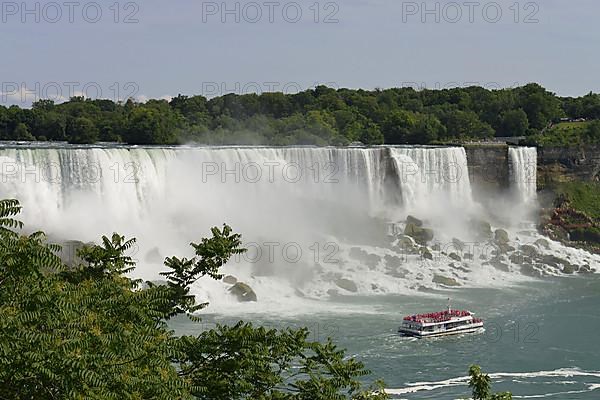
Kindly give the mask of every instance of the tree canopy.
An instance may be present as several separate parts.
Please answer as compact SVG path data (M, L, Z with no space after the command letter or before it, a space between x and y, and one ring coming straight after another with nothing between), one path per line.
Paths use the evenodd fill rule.
M200 96L179 95L171 100L149 100L141 104L131 100L116 103L110 100L75 97L64 103L56 104L50 100L39 100L30 109L0 106L0 140L67 140L73 143L116 142L150 145L194 142L202 144L313 145L344 145L358 140L368 145L387 144L427 144L504 136L533 136L541 134L549 125L562 119L600 119L600 95L591 93L579 98L560 98L536 83L510 89L490 90L475 86L438 90L416 90L406 87L372 91L328 88L323 86L297 93L228 94L210 99ZM585 140L600 140L593 136L586 136Z
M469 374L470 378L469 382L469 386L472 390L473 400L512 400L512 394L508 392L491 393L491 378L486 374L482 372L480 367L476 365L472 365L469 370Z
M117 234L102 237L100 244L84 246L78 253L78 263L68 266L59 258L60 246L47 243L44 233L20 234L22 224L15 218L21 210L17 200L1 200L0 205L0 382L0 399L196 399L217 400L254 399L328 399L382 399L387 398L378 385L363 387L361 381L368 373L361 362L348 357L329 340L325 343L308 341L308 330L272 330L241 322L233 326L221 326L194 336L176 336L168 324L169 319L186 314L196 321L194 314L208 304L196 304L195 297L189 293L190 285L204 277L220 279L219 269L231 256L243 252L241 237L226 226L212 229L212 236L192 245L196 255L190 259L173 257L165 259L167 284L157 285L128 278L125 274L132 271L136 264L126 253L136 241Z

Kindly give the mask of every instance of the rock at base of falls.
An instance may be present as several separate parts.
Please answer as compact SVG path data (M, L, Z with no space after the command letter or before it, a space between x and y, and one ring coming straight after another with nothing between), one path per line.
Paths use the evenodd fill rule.
M466 245L464 242L457 238L453 238L452 241L452 242L454 249L460 251L458 252L463 252L464 248L465 250Z
M494 234L495 243L505 245L509 243L509 236L507 231L503 229L497 229Z
M461 257L458 254L454 253L451 253L447 256L450 258L454 260L455 261L460 261L458 262L462 261Z
M520 265L525 264L530 264L534 263L534 259L530 256L519 251L512 253L509 257L509 259L512 264Z
M234 285L238 282L238 279L235 277L231 275L226 275L222 280L223 282L227 284Z
M538 255L539 252L538 251L537 247L536 247L532 245L521 245L519 248L524 254L530 257L534 257Z
M386 266L386 268L391 269L395 269L402 266L405 263L405 259L401 258L401 257L389 255L385 255L384 258Z
M588 274L596 272L596 269L593 268L588 265L582 265L584 266L580 267L579 272L584 274Z
M448 265L449 267L465 273L467 273L471 272L471 270L462 265L458 265L455 263L449 263Z
M417 243L422 244L426 244L434 239L434 234L433 229L423 228L411 223L410 223L405 226L404 234L409 236L413 238Z
M493 233L490 222L481 220L473 219L469 221L469 226L471 230L474 237L478 240L487 240L493 238Z
M494 242L493 244L494 246L494 250L492 250L491 254L496 257L498 256L507 254L516 250L516 248L512 246L507 243L498 242Z
M418 227L422 227L423 225L423 221L410 215L408 215L406 219L406 224L413 224Z
M495 258L497 259L493 259L488 262L484 263L484 265L486 264L490 265L496 269L500 271L506 272L510 272L510 266L506 263L501 260L502 259Z
M409 274L409 270L402 267L406 261L402 258L395 256L387 255L384 257L385 263L385 268L386 274L396 278L404 279Z
M360 248L356 247L352 247L349 252L349 256L366 265L371 269L376 267L379 263L381 261L381 257L375 254L371 254L364 250Z
M552 267L556 269L560 269L565 266L569 266L571 265L568 261L554 255L543 255L536 261L540 262L545 265Z
M433 255L429 249L425 247L424 246L421 250L421 255L423 259L432 260L434 259Z
M521 274L527 276L536 278L540 278L544 275L540 270L536 269L533 265L529 264L522 264L520 268L521 272Z
M405 235L404 234L399 236L397 245L395 249L394 249L397 253L406 255L409 254L419 254L419 247L411 236Z
M354 293L358 292L358 288L355 282L349 279L344 278L340 278L340 279L335 280L335 284L339 287L350 292Z
M415 289L420 292L427 293L437 293L436 290L433 289L422 285L418 285L415 287L412 288Z
M580 268L577 266L569 265L565 265L562 270L562 273L567 274L572 274L576 272Z
M237 297L238 301L243 302L256 302L257 298L256 294L250 286L246 284L241 282L237 282L228 290Z
M453 287L461 286L461 285L457 280L453 278L449 278L441 275L435 274L432 280L432 282L438 284L446 286Z

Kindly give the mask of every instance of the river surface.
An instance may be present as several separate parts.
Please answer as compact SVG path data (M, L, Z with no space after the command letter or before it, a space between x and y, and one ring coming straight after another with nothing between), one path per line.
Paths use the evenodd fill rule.
M323 340L330 336L352 355L363 361L372 372L372 378L383 378L393 399L456 399L469 397L467 371L471 364L479 364L491 375L495 391L512 391L514 398L594 399L600 398L600 346L598 342L600 327L600 277L595 276L551 279L525 283L512 288L492 289L465 289L441 293L436 297L390 296L346 297L330 302L321 303L323 312L312 312L294 317L273 315L268 312L247 314L242 304L238 314L210 314L210 306L203 314L203 323L196 324L182 318L174 322L174 328L180 334L193 334L219 323L234 323L241 320L276 328L308 326L312 339ZM403 315L444 309L446 296L450 296L455 307L469 309L485 319L486 331L480 334L422 340L401 338L395 331Z

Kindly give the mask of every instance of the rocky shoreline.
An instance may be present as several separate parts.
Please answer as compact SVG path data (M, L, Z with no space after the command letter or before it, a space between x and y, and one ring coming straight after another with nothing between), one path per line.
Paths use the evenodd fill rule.
M583 249L596 254L600 254L600 221L589 216L585 213L572 207L570 201L564 197L558 196L556 199L557 206L553 208L546 208L541 210L539 229L540 233L567 246Z

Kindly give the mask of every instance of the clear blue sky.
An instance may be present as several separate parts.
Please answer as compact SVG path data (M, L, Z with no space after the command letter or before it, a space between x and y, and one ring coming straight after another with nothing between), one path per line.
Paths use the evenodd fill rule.
M70 6L62 2L26 2L27 10L18 2L2 2L0 29L2 104L30 102L36 96L58 97L58 87L64 98L73 90L77 95L86 84L88 95L93 97L99 87L105 98L134 94L140 99L186 94L203 94L209 97L226 92L266 91L270 88L292 92L322 83L332 86L367 89L415 85L433 88L475 83L489 87L507 87L534 81L561 95L581 95L591 91L599 92L600 3L596 0L492 1L428 1L407 2L390 0L298 1L248 1L206 2L194 0L146 0L134 2L106 0L97 2L75 1Z

